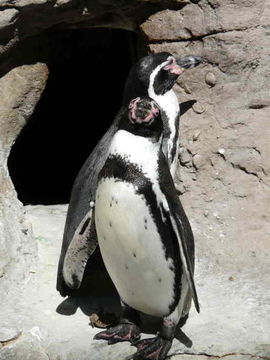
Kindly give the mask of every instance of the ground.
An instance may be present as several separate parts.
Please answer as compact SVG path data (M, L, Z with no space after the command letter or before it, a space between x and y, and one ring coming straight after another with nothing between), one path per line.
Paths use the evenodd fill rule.
M100 359L121 360L135 352L135 348L125 344L117 344L110 347L101 341L93 341L93 336L100 330L89 327L89 318L80 310L69 316L59 315L55 310L63 300L55 289L56 273L67 206L63 205L45 206L26 206L28 220L32 222L33 230L38 243L39 253L38 263L33 269L29 269L30 277L26 274L25 281L21 286L1 295L0 328L0 360L89 360ZM189 348L175 340L169 355L169 359L180 360L188 359L196 360L217 359L224 358L228 360L249 360L270 359L270 334L269 329L270 317L269 274L260 275L260 282L257 274L251 269L243 273L216 273L210 269L204 261L199 261L197 265L196 280L201 307L201 313L197 314L193 308L189 320L183 330L194 344Z

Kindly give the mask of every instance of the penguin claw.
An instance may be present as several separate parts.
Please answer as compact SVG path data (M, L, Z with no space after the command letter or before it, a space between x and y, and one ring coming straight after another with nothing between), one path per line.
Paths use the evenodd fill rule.
M132 344L140 339L140 329L134 324L119 324L119 325L112 327L111 327L104 331L102 331L95 335L94 338L96 340L105 340L109 343L107 344L110 345L120 342L128 341L132 343Z
M140 340L133 343L131 344L137 347L137 351L132 357L133 360L164 360L171 347L172 343L172 341L167 340L159 336L153 338Z

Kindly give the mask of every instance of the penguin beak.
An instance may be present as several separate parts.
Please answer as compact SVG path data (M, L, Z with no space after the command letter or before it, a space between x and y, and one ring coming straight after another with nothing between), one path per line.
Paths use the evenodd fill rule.
M199 56L195 56L189 55L191 56L187 56L176 59L176 64L183 70L193 68L203 63L206 63L206 60L203 58Z

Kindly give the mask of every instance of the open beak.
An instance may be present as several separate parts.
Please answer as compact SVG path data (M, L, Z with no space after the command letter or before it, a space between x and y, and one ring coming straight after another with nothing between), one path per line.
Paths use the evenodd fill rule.
M195 56L189 55L191 56L187 56L180 58L176 59L176 64L182 69L189 69L198 66L199 64L206 63L206 60L203 58L199 56Z

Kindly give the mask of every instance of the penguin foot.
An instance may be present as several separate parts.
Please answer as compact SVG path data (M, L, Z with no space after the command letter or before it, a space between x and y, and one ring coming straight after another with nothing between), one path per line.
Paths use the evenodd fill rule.
M104 331L100 332L94 336L95 341L96 340L107 340L109 345L114 344L118 342L121 342L128 341L132 343L137 341L140 339L140 335L141 331L137 325L130 323L124 323L113 327L111 327Z
M156 336L158 337L148 339L144 339L136 342L132 344L132 345L136 346L138 350L137 351L131 358L134 360L148 360L146 359L155 360L164 360L172 345L172 341L163 338L159 336Z

